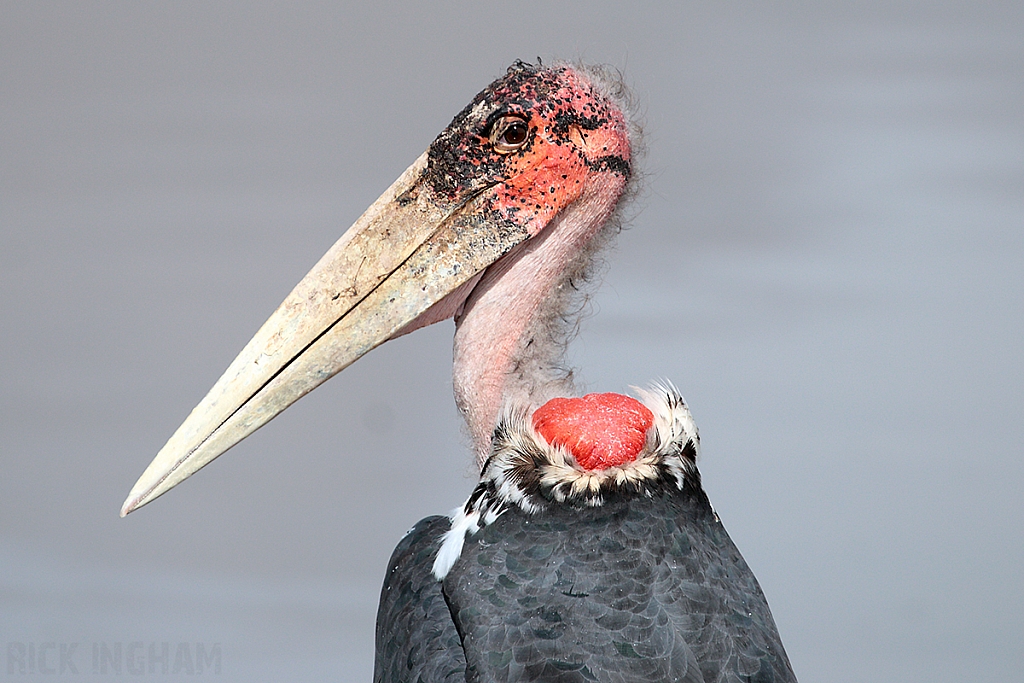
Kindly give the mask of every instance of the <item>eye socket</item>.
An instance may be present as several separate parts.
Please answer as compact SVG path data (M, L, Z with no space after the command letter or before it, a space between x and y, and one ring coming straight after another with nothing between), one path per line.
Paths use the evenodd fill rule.
M517 116L503 116L492 124L489 140L497 153L508 154L520 149L527 141L529 136L529 127L525 120Z

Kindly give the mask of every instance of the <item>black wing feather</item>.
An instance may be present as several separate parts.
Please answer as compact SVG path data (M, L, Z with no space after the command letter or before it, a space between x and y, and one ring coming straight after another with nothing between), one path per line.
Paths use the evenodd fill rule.
M420 521L399 543L391 558L381 594L377 617L374 683L428 683L464 681L466 664L461 643L439 583L430 571L438 548L441 535L449 529L450 521L445 517L433 516Z
M796 680L759 585L698 486L664 491L652 495L611 497L600 507L553 506L533 516L512 507L466 542L461 557L440 585L429 572L442 534L449 529L448 519L435 517L422 521L399 545L391 561L378 615L376 680L380 683L450 681L490 682L539 681L564 683L671 681L686 683L784 683Z

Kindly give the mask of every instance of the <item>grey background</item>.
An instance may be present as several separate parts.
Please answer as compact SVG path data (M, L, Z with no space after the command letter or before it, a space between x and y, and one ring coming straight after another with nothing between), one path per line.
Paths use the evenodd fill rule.
M167 437L306 270L475 94L516 58L578 58L622 67L644 107L649 148L639 213L606 257L605 276L572 353L591 389L620 391L664 376L677 384L693 408L704 442L702 470L712 501L762 583L802 681L1002 681L1019 679L1024 657L1024 533L1021 529L1024 290L1024 22L1020 3L793 3L775 4L407 3L3 3L0 22L0 643L77 643L80 678L91 678L91 643L188 642L223 648L222 680L369 680L377 593L390 550L413 521L457 506L472 487L470 460L450 393L451 322L422 331L379 348L168 496L122 521L116 513L131 485Z

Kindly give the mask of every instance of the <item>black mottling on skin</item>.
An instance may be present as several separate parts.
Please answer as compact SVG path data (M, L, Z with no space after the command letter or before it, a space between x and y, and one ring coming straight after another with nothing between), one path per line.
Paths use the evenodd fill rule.
M527 118L532 102L524 95L537 96L536 90L530 86L530 78L539 72L537 68L518 61L510 67L507 74L484 89L460 112L429 147L426 179L437 194L457 201L484 188L505 181L508 159L531 149L535 128L531 130L530 139L521 149L510 155L499 154L487 143L491 126L503 116L519 114ZM480 105L486 114L480 119Z
M559 112L555 117L555 121L554 132L562 134L567 134L571 126L576 126L584 130L596 130L609 123L607 119L596 115L588 116L584 116L575 111L570 110Z
M460 204L485 189L506 181L515 162L532 151L539 131L535 121L523 146L511 153L499 154L488 141L492 126L504 116L520 116L529 122L536 116L553 120L553 125L544 127L552 133L553 145L571 144L569 135L572 125L584 130L595 130L609 123L609 119L596 113L581 113L556 94L563 85L560 79L565 69L545 69L518 60L508 70L505 76L495 81L477 95L452 121L430 146L424 178L438 196ZM623 158L617 157L588 162L592 170L606 170L629 177L631 164ZM583 109L593 111L590 102ZM406 201L404 195L398 202Z
M623 176L629 178L631 171L631 164L620 156L608 155L599 158L591 162L588 161L588 166L594 170L601 171L609 171Z

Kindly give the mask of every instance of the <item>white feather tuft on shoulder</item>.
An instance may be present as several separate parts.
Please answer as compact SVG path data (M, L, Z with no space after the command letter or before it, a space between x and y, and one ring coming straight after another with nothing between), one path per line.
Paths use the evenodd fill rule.
M444 535L432 568L432 572L438 581L443 580L460 556L463 548L465 539L467 535L476 533L480 528L479 523L480 514L475 510L467 514L464 506L453 511L451 516L452 522L451 528Z

